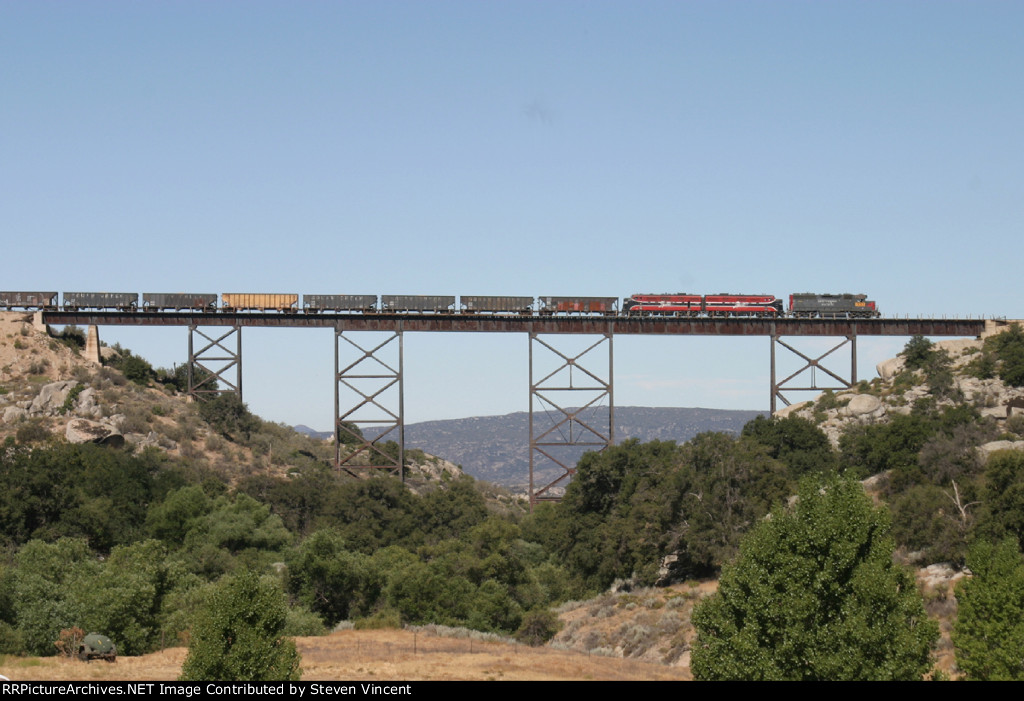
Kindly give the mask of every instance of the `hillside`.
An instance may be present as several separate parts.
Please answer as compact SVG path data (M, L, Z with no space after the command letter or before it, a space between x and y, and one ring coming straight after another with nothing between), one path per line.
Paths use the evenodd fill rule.
M231 483L252 475L284 476L315 466L327 466L333 462L333 442L309 437L287 427L250 416L244 432L237 427L213 426L184 392L182 367L175 372L153 368L126 349L103 347L104 366L92 364L83 358L75 328L60 336L32 324L32 313L0 313L0 439L27 444L63 439L71 443L93 442L126 447L136 453L152 447L171 457L188 460L201 469L210 470ZM418 489L442 479L456 478L463 473L455 464L414 451L408 456L407 477L411 487Z
M513 489L523 489L528 484L529 464L529 413L517 412L505 415L425 422L406 425L405 432L406 447L419 449L457 464L470 476ZM684 442L701 432L714 431L737 435L746 423L763 412L756 411L724 410L696 408L616 407L615 443L631 439L643 441L664 440ZM554 479L558 472L540 473L539 480ZM540 417L538 421L550 421L550 417Z
M870 382L862 382L850 390L824 393L814 400L792 405L776 412L778 417L799 416L812 421L828 436L833 446L839 448L840 438L850 427L889 423L894 416L906 416L923 407L934 409L968 406L975 408L981 419L988 419L1001 426L1012 416L1024 413L1024 387L1014 386L996 374L995 361L986 350L986 338L943 340L924 347L925 356L908 368L908 359L902 356L886 360L877 365L878 378ZM985 452L1007 447L1024 448L1023 443L1019 445L992 445ZM998 333L985 337L995 339Z

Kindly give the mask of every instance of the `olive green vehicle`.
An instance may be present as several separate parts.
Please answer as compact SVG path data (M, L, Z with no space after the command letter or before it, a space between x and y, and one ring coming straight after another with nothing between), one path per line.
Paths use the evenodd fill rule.
M108 662L115 662L117 654L116 647L108 637L95 633L90 633L84 637L78 648L77 656L80 660L87 661L102 659Z

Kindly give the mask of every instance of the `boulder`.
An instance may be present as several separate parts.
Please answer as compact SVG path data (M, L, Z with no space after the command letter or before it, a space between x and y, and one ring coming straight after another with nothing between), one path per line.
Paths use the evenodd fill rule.
M814 401L805 401L781 408L775 411L774 416L781 418L785 418L794 413L813 405Z
M843 413L847 416L865 418L876 418L885 415L885 408L879 398L872 395L863 394L852 397L849 402L843 410Z
M10 424L19 421L28 416L27 410L23 408L15 406L10 406L5 409L3 415L3 422L6 424Z
M980 349L983 345L981 341L973 339L949 339L939 341L934 344L935 349L947 351L951 357L955 358L970 349Z
M891 379L903 371L905 364L903 357L897 357L882 362L876 365L876 370L880 378L887 380Z
M68 422L65 433L67 439L70 443L79 444L90 442L118 447L123 446L125 437L109 426L99 423L80 418L75 418Z
M77 383L74 381L58 381L43 386L37 396L32 402L29 408L29 414L54 414L62 407L70 391Z
M983 460L987 460L992 453L1002 450L1024 450L1024 441L1017 441L1001 440L987 443L977 448Z

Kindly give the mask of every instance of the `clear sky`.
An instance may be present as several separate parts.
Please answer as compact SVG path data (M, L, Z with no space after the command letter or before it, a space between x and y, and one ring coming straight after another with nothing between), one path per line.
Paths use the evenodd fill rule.
M1020 273L1024 248L1024 3L975 1L698 2L506 1L267 2L259 1L72 2L0 0L0 225L4 290L562 295L622 296L637 292L865 292L888 314L1024 316ZM768 339L618 338L615 342L615 404L760 409L768 405ZM409 422L527 409L526 337L406 334L406 411ZM330 331L244 331L244 399L264 418L328 429L333 419L333 343ZM183 362L188 349L185 329L102 329L103 339L129 346L159 366ZM863 378L906 339L862 340L858 349Z

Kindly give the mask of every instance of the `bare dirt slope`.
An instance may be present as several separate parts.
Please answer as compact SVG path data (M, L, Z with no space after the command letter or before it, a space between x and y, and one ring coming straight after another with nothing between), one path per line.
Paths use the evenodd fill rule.
M446 680L467 681L482 680L685 680L691 678L687 670L632 660L612 658L570 651L528 647L495 642L433 636L404 630L340 631L327 636L295 639L302 658L302 680L388 680L411 681ZM97 680L159 681L176 679L186 654L184 647L170 649L139 657L122 657L112 664L99 661L88 663L62 658L8 658L0 662L0 673L14 680Z

